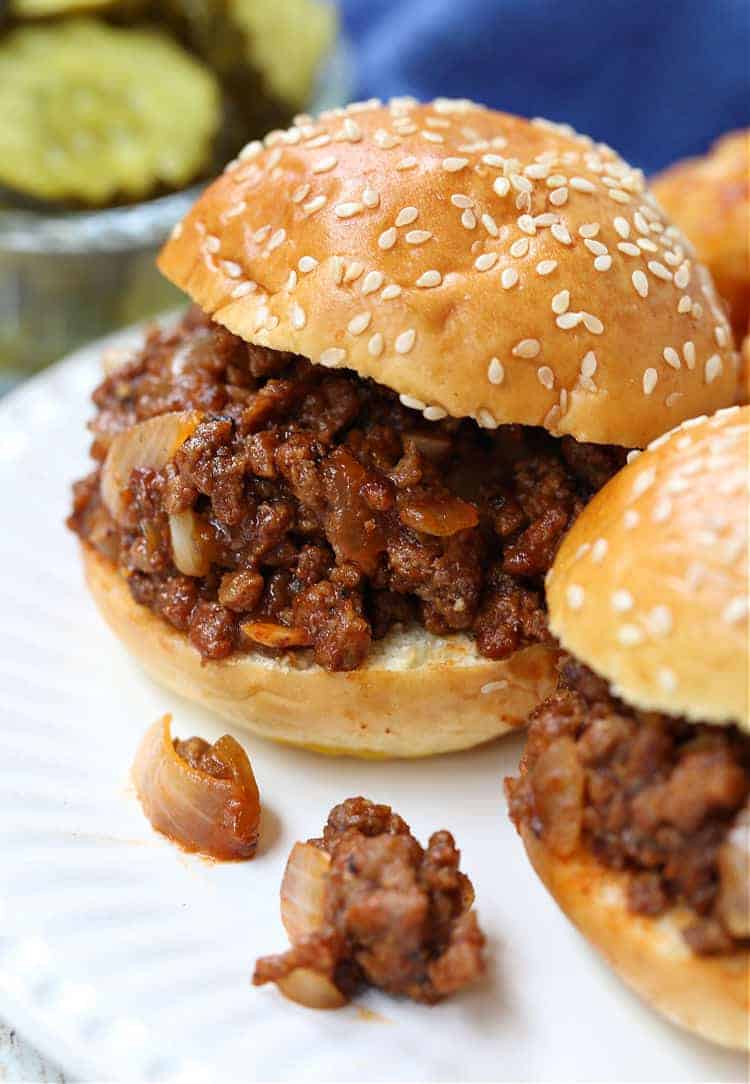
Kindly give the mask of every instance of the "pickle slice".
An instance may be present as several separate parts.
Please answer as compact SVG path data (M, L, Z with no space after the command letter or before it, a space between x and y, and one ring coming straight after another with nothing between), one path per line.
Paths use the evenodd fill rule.
M217 81L210 71L158 31L108 26L80 16L61 23L31 25L16 29L0 40L0 185L33 198L61 204L95 206L139 199L154 192L182 188L211 166L212 146L221 122L221 95Z
M317 68L335 38L337 27L337 18L333 5L322 0L258 0L229 0L229 7L235 21L245 34L250 62L263 76L270 91L294 110L309 104Z

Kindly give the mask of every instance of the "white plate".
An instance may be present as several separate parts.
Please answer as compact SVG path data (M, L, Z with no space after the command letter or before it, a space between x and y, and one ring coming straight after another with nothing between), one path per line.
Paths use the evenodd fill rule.
M0 1011L65 1068L84 1078L341 1081L522 1081L736 1081L744 1078L744 1060L690 1038L654 1016L623 988L562 917L531 871L506 814L501 779L515 768L521 742L515 738L470 753L414 763L380 763L321 758L245 737L266 806L262 846L254 862L221 866L185 855L152 833L128 784L129 767L139 736L158 715L171 710L177 734L216 737L225 727L148 682L108 633L84 590L74 539L64 528L71 480L87 469L88 394L97 380L100 343L41 375L0 404L0 490L3 510L0 537L0 840ZM454 831L476 889L480 916L490 942L491 963L487 982L455 1000L431 1009L370 994L361 1002L378 1015L365 1014L355 1005L335 1013L314 1013L284 1001L273 988L253 989L248 982L256 955L286 947L278 912L278 887L292 842L318 833L332 804L358 792L396 807L421 839L440 826Z

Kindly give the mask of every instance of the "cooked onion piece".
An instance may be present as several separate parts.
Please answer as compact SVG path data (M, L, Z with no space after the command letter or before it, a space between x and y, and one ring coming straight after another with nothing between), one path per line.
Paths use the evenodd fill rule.
M722 921L734 938L750 938L750 806L746 806L739 815L719 851L718 862L720 878L717 905L717 909Z
M250 763L244 750L232 737L225 735L212 745L199 738L182 741L172 740L170 732L171 716L165 715L146 732L136 755L133 767L133 779L145 813L152 825L186 850L199 852L220 860L247 859L253 856L257 847L260 812L259 792Z
M327 852L309 843L298 842L294 845L288 860L281 887L281 916L283 924L292 944L319 929L324 923L324 905L326 881L330 870L331 858Z
M189 508L169 515L169 523L170 539L174 564L181 573L188 576L202 577L208 574L211 565L212 555L210 539L201 530L201 522L193 510Z
M122 522L127 512L126 493L132 471L136 468L147 468L158 470L165 466L184 442L192 435L202 419L202 414L197 411L182 411L159 415L137 424L120 433L113 439L102 470L101 483L102 499L115 521Z
M305 1007L317 1009L339 1009L348 1003L347 997L340 991L331 978L315 970L300 967L295 969L287 976L278 980L276 986L286 998Z
M289 627L270 621L249 621L241 625L241 630L247 638L263 646L276 649L305 646L310 642L309 637L304 630L293 627Z

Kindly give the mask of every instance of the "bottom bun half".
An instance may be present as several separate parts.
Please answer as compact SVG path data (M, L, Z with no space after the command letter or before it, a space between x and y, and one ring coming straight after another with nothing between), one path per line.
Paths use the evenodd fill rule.
M523 724L530 711L555 689L557 652L541 645L524 648L505 661L482 658L469 638L459 635L443 639L414 626L375 643L365 663L355 671L331 674L304 656L272 658L256 653L238 654L221 661L203 661L186 636L132 599L124 574L84 544L82 552L87 584L105 620L125 647L160 685L263 737L327 753L369 757L420 757L475 747Z
M675 1024L711 1042L737 1050L750 1050L750 951L710 957L694 955L680 934L689 913L676 907L658 919L631 914L626 908L625 889L627 874L611 871L582 849L569 859L559 859L525 825L520 832L533 868L565 914L602 955L625 982L654 1009Z

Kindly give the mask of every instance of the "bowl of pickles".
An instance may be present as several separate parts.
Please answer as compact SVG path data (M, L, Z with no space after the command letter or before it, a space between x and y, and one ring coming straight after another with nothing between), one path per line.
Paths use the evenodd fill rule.
M274 128L287 126L296 113L340 105L349 95L349 67L331 0L11 0L0 2L0 391L86 341L179 304L181 300L155 269L154 256L162 243L204 186L245 143Z

